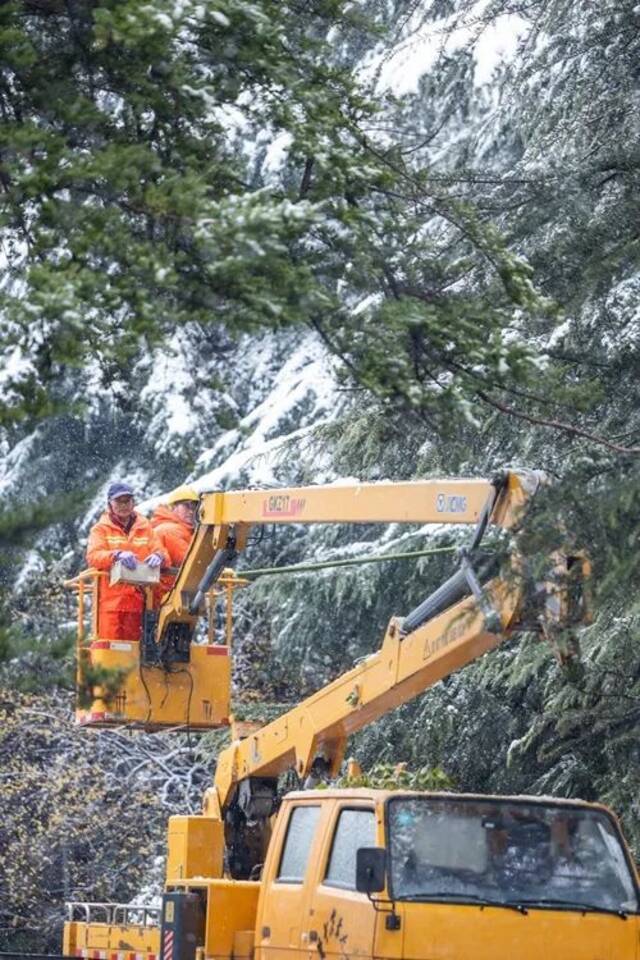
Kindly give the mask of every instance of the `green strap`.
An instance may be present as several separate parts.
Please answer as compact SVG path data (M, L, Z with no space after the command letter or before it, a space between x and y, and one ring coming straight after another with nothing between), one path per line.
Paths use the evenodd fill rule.
M458 550L457 545L416 551L350 559L346 559L307 564L263 568L238 571L238 576L247 578L278 574L308 572L337 567L353 566L399 559L407 559L425 556L454 552Z

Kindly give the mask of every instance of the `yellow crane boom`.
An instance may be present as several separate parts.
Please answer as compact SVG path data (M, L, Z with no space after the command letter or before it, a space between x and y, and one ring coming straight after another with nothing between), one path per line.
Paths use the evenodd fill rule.
M516 629L533 629L546 632L552 622L565 624L584 615L584 608L572 606L567 578L576 558L556 555L551 578L536 587L536 608L531 607L530 585L523 557L510 556L509 572L478 566L477 549L488 524L517 529L530 502L544 481L543 475L532 471L506 471L491 481L450 479L417 481L407 483L345 484L262 491L218 492L203 495L200 514L201 524L172 591L160 612L158 631L160 642L171 634L183 643L188 638L201 611L203 596L246 543L251 526L269 524L362 523L387 522L476 524L476 531L468 550L461 551L459 571L406 617L391 617L380 650L273 722L223 751L219 756L213 787L205 794L204 815L225 821L228 861L232 875L245 878L260 859L268 839L268 817L276 802L278 776L289 769L308 782L338 774L349 736L499 644Z
M200 512L200 524L171 592L160 610L157 628L158 641L190 636L202 611L205 593L245 546L251 526L271 524L362 523L421 523L476 524L489 505L491 522L507 528L514 525L523 507L540 485L541 475L534 471L510 471L502 474L493 481L478 479L445 479L390 483L354 483L252 491L211 492L203 494Z
M314 763L322 758L328 776L337 776L342 761L348 737L494 647L509 634L519 609L522 591L496 579L484 587L486 597L499 614L500 621L491 632L484 626L484 615L471 595L405 637L402 632L402 619L394 618L390 621L380 650L260 730L222 752L218 758L214 787L222 810L228 806L235 784L250 777L275 777L293 767L300 778L310 775ZM207 808L213 813L215 801L211 796Z

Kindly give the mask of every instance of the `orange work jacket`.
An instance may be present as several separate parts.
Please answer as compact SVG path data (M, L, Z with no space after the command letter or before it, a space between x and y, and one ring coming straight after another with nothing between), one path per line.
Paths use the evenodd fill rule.
M134 521L128 533L113 520L107 510L92 528L89 535L87 549L87 560L90 566L98 570L108 571L114 563L114 556L117 551L124 550L132 552L141 562L152 553L157 553L162 556L164 564L168 562L168 554L158 539L148 519L138 514L134 514ZM101 578L99 593L99 608L104 611L141 612L144 608L144 592L132 584L124 583L110 585L107 578Z
M180 567L189 547L195 529L179 517L166 505L159 505L150 519L154 532L169 558L169 565L173 567ZM161 594L171 589L176 576L170 574L166 574L161 577Z
M186 554L194 532L194 528L179 517L167 505L160 505L155 511L151 518L151 524L156 535L169 557L169 565L176 567L180 566Z

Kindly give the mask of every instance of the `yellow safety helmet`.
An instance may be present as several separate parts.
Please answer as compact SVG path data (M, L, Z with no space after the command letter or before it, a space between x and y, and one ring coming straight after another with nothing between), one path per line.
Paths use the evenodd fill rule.
M164 501L169 505L172 505L176 503L186 501L199 502L200 498L198 493L193 488L186 485L178 487L169 493Z

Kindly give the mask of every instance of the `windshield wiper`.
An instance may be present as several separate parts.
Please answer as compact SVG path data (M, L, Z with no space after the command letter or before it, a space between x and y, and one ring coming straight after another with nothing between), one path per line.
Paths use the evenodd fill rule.
M441 899L454 899L482 906L486 906L510 909L525 915L529 913L523 901L518 902L495 900L472 894L455 893L448 891L437 891L421 894L410 895L401 897L402 901L413 902L424 902L435 901Z
M526 899L518 898L518 903L529 906L554 906L572 908L579 910L584 913L590 912L607 914L617 916L625 921L628 917L628 913L621 909L609 908L594 904L585 903L568 899L560 898L544 898Z

